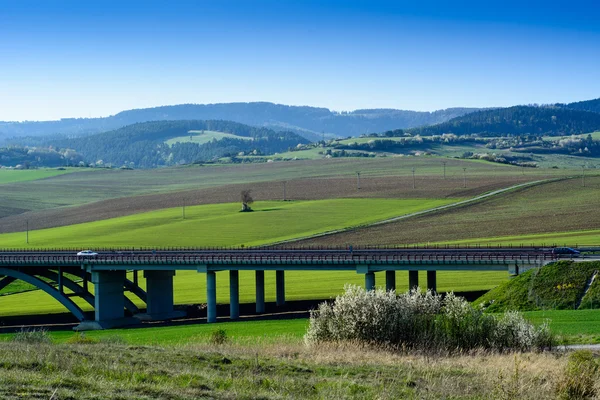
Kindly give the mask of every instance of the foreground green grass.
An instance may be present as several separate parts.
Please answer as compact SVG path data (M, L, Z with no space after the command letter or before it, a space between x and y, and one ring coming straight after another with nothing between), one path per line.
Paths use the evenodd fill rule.
M600 343L600 310L596 309L588 309L586 310L556 310L534 311L524 312L523 315L532 322L539 324L548 321L551 330L561 338L566 343L570 344L589 343L596 344Z
M266 343L299 343L306 331L308 324L308 319L286 319L282 320L222 322L215 324L196 323L189 325L106 330L102 331L85 331L84 336L93 339L111 341L122 341L129 344L144 345L181 345L193 343L210 343L212 333L218 330L225 330L228 340L238 343L250 343L257 340ZM67 330L47 332L54 342L63 343L78 335L73 332ZM0 341L12 340L16 334L0 334Z
M215 324L197 323L187 325L118 329L85 332L84 336L95 340L118 341L133 345L184 345L196 343L210 343L213 332L224 329L229 340L234 343L245 344L256 342L265 343L301 343L308 325L308 320L300 318L275 320L255 321L219 322ZM536 324L548 322L551 329L559 338L562 343L600 343L600 310L547 310L522 312L525 318ZM47 332L55 343L63 343L71 340L79 335L69 330ZM0 341L10 341L15 337L14 333L0 334Z
M254 204L252 213L239 213L240 203L217 204L186 207L184 220L181 208L169 209L82 224L29 232L29 247L123 247L136 246L157 247L180 246L198 247L209 246L254 246L302 237L339 229L366 224L450 203L457 200L415 199L407 200L385 199L332 199L326 200L283 202L270 201ZM0 234L0 245L5 248L24 247L24 233Z
M24 182L47 178L82 170L77 168L66 168L61 170L50 168L44 168L42 169L18 170L0 169L0 184Z

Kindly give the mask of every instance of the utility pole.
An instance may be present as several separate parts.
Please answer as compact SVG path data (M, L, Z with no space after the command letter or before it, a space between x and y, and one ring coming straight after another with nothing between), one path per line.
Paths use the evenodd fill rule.
M26 220L26 243L29 244L28 233L28 220Z
M585 165L582 165L582 186L585 187Z
M442 162L443 166L443 178L445 181L446 177L446 167L447 161L444 161Z
M466 188L466 169L467 168L463 167L463 187Z
M361 189L360 182L360 172L358 171L356 172L357 176L357 189L359 190Z
M284 181L283 182L283 201L286 201L286 183L288 182Z
M413 166L412 170L413 184L412 188L414 189L416 188L415 175L415 169Z

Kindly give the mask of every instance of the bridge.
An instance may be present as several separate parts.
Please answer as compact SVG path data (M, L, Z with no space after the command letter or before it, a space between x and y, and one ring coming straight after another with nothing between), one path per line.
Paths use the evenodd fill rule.
M554 261L555 257L549 248L523 247L440 247L372 248L317 249L191 249L145 250L110 249L98 250L98 255L93 257L78 257L75 250L58 250L48 251L22 250L0 251L0 290L19 278L44 291L58 301L80 321L77 330L104 329L128 325L143 320L164 320L183 317L185 313L174 310L173 291L173 278L177 270L190 270L205 274L207 286L207 322L217 322L216 271L229 271L230 319L239 319L239 271L255 271L256 313L265 312L265 272L275 271L276 277L276 303L279 307L285 303L285 271L354 271L365 276L365 288L370 291L376 287L375 272L385 271L385 289L396 289L396 271L408 271L409 287L419 286L418 271L427 271L427 288L436 291L436 271L506 271L513 274ZM86 320L85 313L71 298L80 297L94 308L94 320ZM137 306L124 293L129 292L146 303L146 313L142 314ZM138 274L141 270L146 281L145 291L139 284Z

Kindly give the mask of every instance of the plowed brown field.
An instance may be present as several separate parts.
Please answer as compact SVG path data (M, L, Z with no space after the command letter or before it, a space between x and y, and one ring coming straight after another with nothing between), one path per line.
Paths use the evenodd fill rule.
M251 189L255 201L266 200L279 200L283 198L283 181L271 181L229 185L194 190L108 199L78 206L55 208L27 212L5 217L0 219L0 233L24 231L28 220L30 229L41 229L106 219L165 208L217 203L238 202L241 189ZM313 178L288 180L286 186L287 199L308 200L335 198L468 198L482 193L541 178L521 175L507 176L492 176L471 176L467 178L467 188L463 188L463 180L458 178L420 177L416 178L416 189L412 188L412 177L361 177L361 190L357 189L356 177Z
M588 177L586 181L586 187L581 187L581 180L577 178L544 184L507 193L470 205L391 223L299 242L304 245L345 245L349 243L364 245L388 245L451 241L465 239L580 230L600 229L600 177Z

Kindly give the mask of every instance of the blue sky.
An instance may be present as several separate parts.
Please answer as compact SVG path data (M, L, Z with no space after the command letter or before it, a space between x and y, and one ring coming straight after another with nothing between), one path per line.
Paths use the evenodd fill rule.
M41 120L74 117L106 116L127 109L184 103L212 103L242 101L267 101L285 104L321 106L340 111L364 108L393 108L430 111L455 106L483 107L535 103L568 102L600 97L600 4L590 1L553 2L549 1L458 2L434 1L263 1L64 1L0 0L0 120Z

